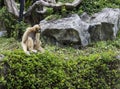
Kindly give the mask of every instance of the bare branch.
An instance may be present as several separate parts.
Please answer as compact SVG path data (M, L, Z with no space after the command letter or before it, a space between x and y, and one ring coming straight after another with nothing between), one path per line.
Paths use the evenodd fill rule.
M81 0L75 0L71 3L65 3L66 6L75 7L76 7L83 1Z
M38 22L42 17L43 19L43 15L46 13L47 9L46 7L50 7L53 8L54 12L55 11L61 10L62 7L64 7L68 10L71 10L78 6L82 1L83 0L75 0L71 3L62 3L60 2L56 3L56 0L39 0L34 3L33 4L33 5L29 7L29 9L25 12L24 13L25 20L28 22L34 22L35 24L36 20ZM5 4L7 7L8 11L17 17L19 17L19 11L15 2L15 0L4 0ZM34 14L34 15L32 14L36 12L37 13L39 14ZM42 14L39 16L37 15Z
M70 9L72 8L73 10L73 8L78 6L82 1L83 0L75 0L71 3L60 3L62 2L56 3L51 3L46 1L48 0L44 1L46 0L40 0L38 1L37 1L31 6L30 7L26 13L26 15L30 14L30 13L34 11L32 10L34 10L38 7L42 7L41 10L42 11L36 11L39 13L43 14L47 11L43 8L46 7L50 7L56 9L58 9L62 7L62 6L66 6L64 7Z
M17 6L14 0L4 0L4 2L7 8L8 12L9 12L14 15L16 15L14 16L18 18L19 16L19 14Z
M43 14L47 11L47 7L46 9L44 6L42 11L37 9L36 7L36 12L39 13Z

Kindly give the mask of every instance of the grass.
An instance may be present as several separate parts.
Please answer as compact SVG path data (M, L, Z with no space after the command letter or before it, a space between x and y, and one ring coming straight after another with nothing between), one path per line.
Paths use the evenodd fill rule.
M13 38L0 37L0 52L6 51L11 50L9 51L14 51L16 49L22 48L20 46L20 42L17 41Z
M44 47L46 51L53 53L59 57L60 56L64 59L75 59L80 56L88 56L92 54L107 52L113 51L117 54L120 54L120 38L119 36L116 40L110 41L111 40L107 41L101 41L96 43L92 43L86 47L82 49L75 49L71 47L59 47L54 45L50 45L46 44ZM17 41L13 38L7 38L4 37L0 38L0 53L4 52L5 51L11 51L18 50L22 50L22 48L20 44L21 43Z

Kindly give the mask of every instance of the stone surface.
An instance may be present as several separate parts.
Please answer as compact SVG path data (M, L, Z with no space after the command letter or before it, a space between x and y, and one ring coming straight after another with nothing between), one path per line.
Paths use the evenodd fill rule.
M5 36L7 32L8 31L0 31L0 37Z
M104 40L111 40L116 38L117 33L120 28L120 9L118 9L106 8L101 11L102 12L96 13L93 15L92 16L89 22L90 23L90 27L89 31L91 36L91 40L93 41Z
M41 31L42 35L49 39L51 43L57 44L68 45L74 45L74 46L78 45L83 46L87 46L91 41L93 42L103 40L112 40L116 38L118 31L120 28L120 9L119 9L106 8L101 11L102 12L96 13L90 17L87 13L84 13L80 16L79 16L76 14L74 14L68 17L57 20L52 21L48 21L44 20L40 22L41 28L42 29Z
M80 16L81 20L82 20L86 22L89 22L91 17L85 12Z
M40 24L42 29L41 32L42 30L42 35L49 37L47 38L51 38L55 39L55 41L61 44L65 45L69 45L71 44L84 46L88 45L90 40L90 38L89 40L90 36L88 32L89 24L88 25L85 21L84 23L77 14L75 14L71 15L71 16L67 18L63 18L55 21L41 21Z
M7 31L6 30L4 23L1 21L0 22L0 37L5 36Z
M3 60L4 56L3 54L0 54L0 62Z

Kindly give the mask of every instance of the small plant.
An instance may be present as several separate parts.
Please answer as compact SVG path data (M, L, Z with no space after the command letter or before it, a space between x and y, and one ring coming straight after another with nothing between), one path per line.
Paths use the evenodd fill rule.
M65 7L66 6L63 6L61 12L62 12L62 16L66 16L67 15L67 11Z
M19 22L14 25L12 25L13 30L14 28L13 35L14 38L18 38L18 34L20 34L22 36L24 32L29 25L26 23L22 21L20 22Z
M47 12L48 16L49 15L53 13L53 8L47 8L46 6Z
M61 17L61 15L56 14L54 15L50 15L45 18L45 20L50 21L57 20L55 19L60 19Z

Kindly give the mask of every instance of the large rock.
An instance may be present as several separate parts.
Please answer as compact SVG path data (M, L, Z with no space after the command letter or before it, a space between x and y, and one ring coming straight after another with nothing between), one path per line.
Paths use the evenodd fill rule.
M47 36L47 38L54 39L54 41L63 45L79 45L84 46L88 45L90 40L90 36L88 32L89 24L88 25L85 21L84 23L77 14L74 14L67 18L63 18L55 21L46 21L44 20L40 22L41 28L42 28L41 32L42 30L42 35L45 36Z
M105 40L111 40L115 38L116 38L117 33L120 28L120 9L104 8L106 9L104 9L100 12L95 14L91 17L90 21L89 21L91 25L90 26L89 31L91 38L92 41Z
M81 20L83 20L85 22L89 23L90 22L90 18L92 18L85 12L80 16Z
M7 33L7 31L0 31L0 37L5 36Z
M83 13L80 17L76 14L74 14L66 18L63 18L58 20L52 21L48 21L44 20L40 22L40 23L42 30L42 35L45 36L46 36L46 38L50 40L50 42L57 44L57 43L65 45L74 45L86 46L92 41L108 40L112 40L115 39L119 29L120 29L120 9L105 8L100 12L95 14L90 17L87 13Z
M5 36L7 33L7 31L6 31L4 23L1 21L0 22L0 37Z

